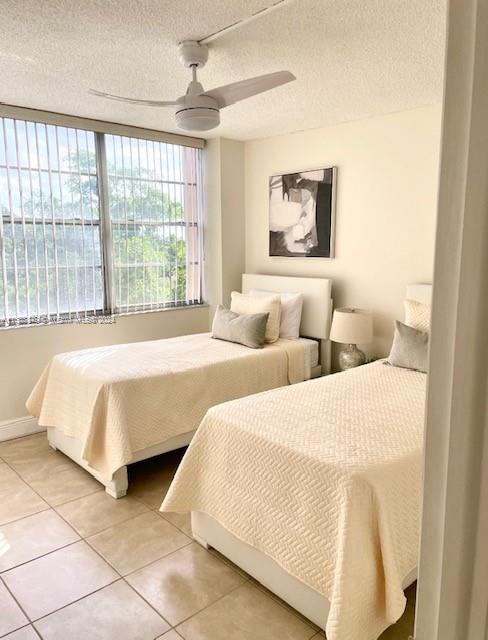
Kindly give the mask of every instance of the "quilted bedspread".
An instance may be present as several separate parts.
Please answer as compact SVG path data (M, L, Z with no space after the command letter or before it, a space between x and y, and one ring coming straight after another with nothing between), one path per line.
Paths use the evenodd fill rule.
M236 344L213 339L207 333L160 340L94 348L57 355L48 364L26 403L28 411L38 418L39 425L57 428L65 434L80 439L84 444L83 459L109 479L115 471L131 461L136 452L197 428L207 409L217 403L304 380L304 351L299 341L283 340L256 350Z
M353 370L223 404L208 411L179 468L160 510L167 511L202 511L213 517L235 536L270 556L285 570L327 598L330 608L326 630L328 640L374 640L402 615L406 602L402 587L403 580L416 569L418 550L425 384L425 374L389 366L380 361Z

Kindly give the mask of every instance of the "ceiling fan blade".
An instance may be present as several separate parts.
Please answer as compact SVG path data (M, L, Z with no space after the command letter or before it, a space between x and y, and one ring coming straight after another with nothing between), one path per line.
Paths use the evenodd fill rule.
M289 71L281 71L263 75L226 85L203 93L204 96L209 96L213 98L217 101L219 108L222 108L287 83L297 78Z
M99 91L98 90L90 89L89 92L92 95L117 101L133 104L145 106L157 107L176 106L178 103L175 101L165 101L147 100L128 97L120 96Z

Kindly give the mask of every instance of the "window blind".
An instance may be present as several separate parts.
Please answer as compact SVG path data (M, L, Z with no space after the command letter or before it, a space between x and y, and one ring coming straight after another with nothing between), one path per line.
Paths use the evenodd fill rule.
M178 306L197 303L201 300L200 277L201 252L199 244L201 207L198 201L198 173L199 153L197 149L139 139L106 135L106 149L114 273L115 305L118 312L153 309L162 306Z
M203 208L200 148L126 136L98 133L88 130L4 117L0 117L0 326L7 327L55 322L86 321L102 315L145 311L201 303L202 219Z
M0 323L5 326L67 320L103 311L100 229L96 166L92 161L94 146L94 133L42 124L3 118L0 129L0 225L2 273L0 288Z

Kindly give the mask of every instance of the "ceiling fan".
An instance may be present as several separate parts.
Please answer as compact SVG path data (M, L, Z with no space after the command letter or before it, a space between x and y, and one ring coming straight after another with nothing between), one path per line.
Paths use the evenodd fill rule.
M177 126L183 130L200 131L209 130L218 126L220 122L220 110L223 108L287 83L296 79L290 71L279 71L236 82L207 91L204 90L202 85L197 79L197 70L203 67L208 59L208 49L205 44L195 41L184 41L179 46L180 59L186 67L190 68L192 72L192 78L184 95L172 101L150 100L119 96L95 90L89 91L92 95L137 105L157 107L175 107L175 114Z

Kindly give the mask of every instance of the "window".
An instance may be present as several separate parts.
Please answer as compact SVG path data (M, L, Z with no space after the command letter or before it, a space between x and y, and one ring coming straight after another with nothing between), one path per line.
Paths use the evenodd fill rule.
M194 147L4 117L0 119L0 327L79 320L90 316L151 310L201 303L201 209L200 150Z
M198 226L197 149L132 138L109 135L106 139L106 152L114 273L114 292L117 309L125 311L156 308L162 305L173 306L200 301Z

